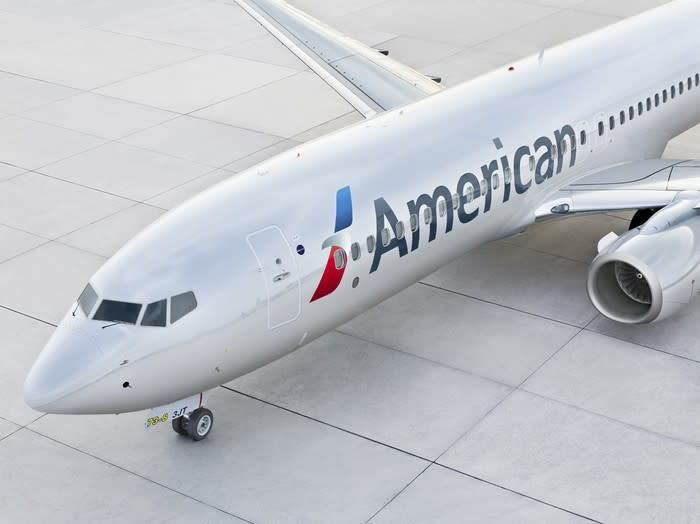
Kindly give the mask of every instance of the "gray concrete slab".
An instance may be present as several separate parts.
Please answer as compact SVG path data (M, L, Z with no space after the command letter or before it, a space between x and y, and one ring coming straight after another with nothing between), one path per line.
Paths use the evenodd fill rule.
M124 244L151 223L164 214L164 210L153 206L140 204L135 205L96 222L90 224L76 231L58 239L61 242L104 257L112 256Z
M102 257L58 243L51 242L0 264L0 305L45 321L57 324L77 298L91 276L106 260ZM15 391L16 396L21 396L21 391Z
M106 96L86 92L59 101L44 105L24 113L25 117L88 134L114 140L164 122L178 116L178 114Z
M24 402L21 393L24 379L43 346L53 331L53 326L18 313L0 307L0 357L3 363L0 369L0 395L3 399L0 409L0 421L5 420L23 426L35 420L42 415L27 406ZM0 439L2 435L2 424L0 424Z
M201 109L297 72L296 70L219 54L207 54L119 82L99 90L100 93L176 112L187 113ZM217 81L210 81L212 77Z
M369 522L373 524L387 524L391 523L404 524L440 523L449 524L455 523L476 524L495 522L502 524L520 524L525 522L582 524L591 521L534 500L437 465L432 465L385 509Z
M0 225L0 262L10 259L43 243L47 242L47 239L22 231L2 225Z
M12 74L6 74L0 77L0 111L11 114L15 114L62 99L68 98L80 93L79 91L68 87Z
M209 166L144 149L115 142L110 142L84 153L41 168L41 173L63 180L111 194L137 201L143 201L203 175L212 170Z
M30 172L3 182L0 194L0 224L12 227L47 238L55 238L73 231L87 224L105 217L133 205L131 201L36 173Z
M10 116L0 120L0 135L3 139L0 143L0 157L4 162L26 169L36 169L57 161L98 146L103 143L103 139L19 117Z
M0 419L0 440L1 440L8 436L19 429L19 426L12 423L3 419Z
M14 523L30 523L41 522L70 523L78 521L103 522L113 521L136 522L179 522L234 523L243 521L209 506L148 481L126 471L27 430L22 430L0 442L0 468L5 472L12 472L12 481L5 484L0 492L3 520Z
M262 87L193 113L195 116L273 135L289 138L329 121L354 111L353 107L337 94L329 91L325 82L312 72L301 72ZM258 109L263 105L267 108L263 113ZM313 100L311 104L304 103Z
M516 387L579 332L577 328L424 285L418 283L341 327L339 331L439 363Z
M146 14L139 12L128 15L102 25L102 29L150 40L154 40L207 51L215 51L255 37L267 34L264 28L238 6L221 2L184 1L175 6L166 5L148 10Z
M362 522L368 519L429 464L403 453L219 388L214 391L210 403L216 413L217 430L200 446L173 433L168 426L150 433L143 427L144 413L102 417L47 416L32 424L31 429L186 495L254 522L351 522Z
M692 522L700 511L697 493L700 488L700 452L698 448L556 402L522 392L516 392L495 412L440 459L442 463L468 474L509 488L523 494L604 522Z
M27 171L26 170L12 165L0 162L0 182L13 178Z
M293 354L230 384L233 388L294 411L426 458L435 459L456 440L473 426L511 391L509 387L439 365L427 363L415 357L338 333L331 333Z
M576 337L531 377L523 386L525 390L597 413L636 426L700 446L700 363L686 360L593 333L583 332Z
M222 167L283 140L283 138L188 116L184 116L133 135L123 140L127 143L214 167Z
M508 306L521 311L582 327L589 323L597 314L587 297L585 289L588 265L582 263L519 247L503 242L496 242L475 250L446 266L424 280L431 285L465 294L472 297Z
M202 52L192 49L98 30L86 29L73 32L69 35L42 42L0 50L0 69L21 75L71 87L88 90L109 84L196 56Z
M200 177L152 198L146 202L150 205L169 210L184 202L189 198L234 175L232 171L219 170L215 170Z

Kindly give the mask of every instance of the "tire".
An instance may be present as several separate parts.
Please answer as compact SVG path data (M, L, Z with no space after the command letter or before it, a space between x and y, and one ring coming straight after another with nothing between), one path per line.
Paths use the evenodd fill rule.
M183 425L186 429L188 436L195 441L200 441L205 439L210 434L213 427L214 419L213 414L209 409L203 408L198 408L189 415L187 423Z
M172 420L172 427L175 432L179 434L184 436L188 436L188 431L184 428L182 423L184 419L184 417L179 417L177 418Z

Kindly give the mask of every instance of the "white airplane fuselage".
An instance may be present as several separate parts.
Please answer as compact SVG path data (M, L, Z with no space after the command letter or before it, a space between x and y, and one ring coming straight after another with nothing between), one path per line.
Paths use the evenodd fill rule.
M700 122L700 88L695 81L700 69L700 2L677 2L550 50L444 92L293 149L211 188L158 220L119 251L89 281L99 298L143 305L136 325L93 320L74 304L64 318L28 378L24 393L29 404L42 411L60 413L121 413L161 405L228 382L297 349L388 298L476 246L517 233L535 221L535 210L549 197L577 179L613 165L661 156L669 140ZM145 305L191 290L196 297L198 307L178 321L163 327L141 326ZM353 260L353 243L359 243L360 259ZM367 249L370 235L377 241L373 253ZM383 229L388 228L388 246L383 243ZM343 268L335 270L333 252L337 258ZM610 130L609 117L615 116L615 130ZM599 122L604 122L604 135L599 136ZM414 233L411 214L419 227Z

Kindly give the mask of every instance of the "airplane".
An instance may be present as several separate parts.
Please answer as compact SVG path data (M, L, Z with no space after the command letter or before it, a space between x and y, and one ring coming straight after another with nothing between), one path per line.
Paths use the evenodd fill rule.
M612 233L602 239L588 275L587 290L593 304L604 315L620 323L641 324L664 320L688 305L697 293L700 274L700 161L660 159L669 140L700 123L700 1L679 0L514 63L451 89L340 33L280 0L235 0L238 4L366 118L361 122L276 156L192 198L138 234L96 272L56 329L25 380L24 397L28 405L47 414L112 414L152 409L145 426L170 423L176 432L198 441L210 435L214 420L205 392L289 354L409 286L477 246L519 233L537 221L621 210L635 210L629 231L619 237Z

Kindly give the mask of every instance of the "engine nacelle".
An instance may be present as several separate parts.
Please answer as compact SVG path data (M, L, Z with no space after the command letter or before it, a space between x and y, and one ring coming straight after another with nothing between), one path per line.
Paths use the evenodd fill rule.
M628 324L641 324L654 322L670 317L688 304L698 291L696 283L700 276L700 203L697 194L680 194L676 201L658 212L645 224L605 244L606 238L601 241L600 254L593 262L589 272L587 288L592 303L602 314L613 320Z

